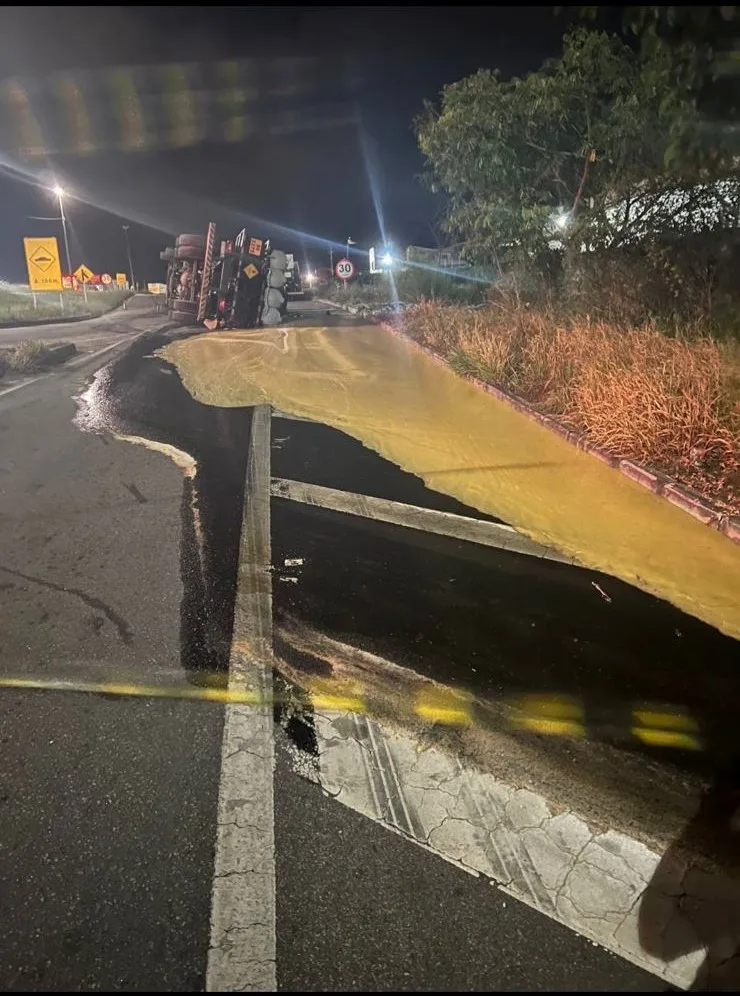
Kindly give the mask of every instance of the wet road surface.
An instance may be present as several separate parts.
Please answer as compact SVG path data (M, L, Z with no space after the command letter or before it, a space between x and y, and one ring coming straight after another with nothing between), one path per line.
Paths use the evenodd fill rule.
M658 990L667 983L593 944L536 889L520 903L516 874L509 893L490 886L510 881L436 832L457 814L431 818L424 807L431 790L419 771L404 780L403 751L481 771L490 795L504 773L514 792L543 790L558 811L583 809L603 826L644 827L641 845L689 820L697 788L733 753L732 704L737 644L669 605L599 573L275 498L271 499L271 584L276 652L272 852L242 873L274 881L274 951L277 987L288 990ZM2 657L4 673L154 682L188 689L225 687L231 657L253 410L201 406L184 390L173 367L153 355L167 335L144 335L97 377L81 408L83 433L71 423L70 391L41 396L0 416L0 426L39 450L31 473L19 446L0 525L8 538L22 528L6 567L52 584L45 607L31 582L14 575L15 623ZM15 691L4 693L6 936L0 944L1 974L7 989L197 991L205 985L224 706L211 704ZM481 520L490 518L436 492L338 431L272 414L269 440L271 475ZM635 704L648 700L697 717L701 751L648 746L633 735ZM530 727L513 735L511 707L527 694L574 709L587 736L546 736ZM348 722L357 724L347 741L373 753L367 803L348 752L335 751ZM71 620L60 601L73 588L85 593L93 622ZM167 458L125 438L173 447L196 462L186 476ZM419 709L425 695L464 705L455 722ZM237 911L232 926L236 959L256 941ZM47 491L32 528L18 508ZM38 522L61 517L55 541ZM316 322L344 321L314 307ZM336 701L353 697L355 718ZM48 622L53 626L27 641L28 632Z

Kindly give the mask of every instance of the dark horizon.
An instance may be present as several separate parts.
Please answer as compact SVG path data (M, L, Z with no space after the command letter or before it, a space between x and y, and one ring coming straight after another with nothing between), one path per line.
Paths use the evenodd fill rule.
M73 265L83 261L96 272L128 270L121 224L128 223L138 279L160 279L159 249L172 240L167 233L202 229L212 219L225 237L245 225L317 264L326 256L320 239L342 245L350 235L361 247L385 235L397 244L434 244L434 222L441 206L418 180L424 166L413 135L413 120L427 99L436 101L441 87L481 68L498 68L505 77L527 73L558 52L566 20L551 8L295 8L217 8L189 11L183 23L173 21L170 7L99 9L81 34L78 22L56 8L7 8L0 50L0 79L7 88L1 150L6 169L0 183L5 218L0 235L0 278L25 281L22 236L61 235L59 223L34 219L54 217L57 203L42 183L60 182L70 193L68 204ZM18 110L8 111L7 87L20 84L44 154L22 159L17 146L30 138L18 125ZM219 105L224 92L246 91L247 122L241 135L227 133L233 120ZM142 120L116 119L117 87L124 103L133 91ZM11 170L16 164L30 173L30 183Z

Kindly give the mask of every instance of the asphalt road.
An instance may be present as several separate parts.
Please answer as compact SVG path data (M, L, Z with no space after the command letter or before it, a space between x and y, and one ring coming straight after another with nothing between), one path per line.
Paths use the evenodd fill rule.
M225 686L232 658L254 412L209 408L194 401L154 350L168 340L156 316L128 313L105 330L126 340L105 356L0 397L0 578L3 612L0 678L26 678L40 687L0 691L0 734L3 750L0 796L0 985L7 991L204 991L210 969L212 895L231 879L271 900L274 923L231 909L232 942L224 950L249 977L249 961L273 961L276 987L288 991L657 991L666 984L443 856L321 788L322 725L304 689L328 674L325 656L305 648L310 631L396 666L390 692L379 678L386 720L408 733L399 686L418 675L489 704L530 692L562 693L583 701L604 751L618 749L624 771L664 763L663 754L623 742L619 716L639 696L690 706L717 735L712 754L671 753L668 782L695 778L733 750L726 690L735 687L735 646L707 627L615 581L562 565L272 499L272 587L276 644L288 666L275 674L274 768L269 844L258 860L231 839L223 812L228 751L222 704L176 696ZM338 432L277 416L273 417L268 441L272 475L478 518L478 513L436 493ZM598 794L615 775L607 756L591 750L592 779L575 775L582 756L549 739L549 776L566 792ZM67 681L153 687L173 696L73 693L54 686ZM295 322L325 324L348 321L313 302L296 306ZM453 755L459 744L432 725L421 734ZM272 931L271 950L249 957L250 943ZM228 844L236 869L213 878ZM604 817L624 818L613 792ZM695 661L712 660L713 670L698 676Z
M22 325L14 327L0 327L0 348L24 341L62 341L75 343L80 352L90 352L103 345L116 335L130 335L132 331L141 331L148 326L146 322L139 327L139 323L145 318L151 326L150 316L159 315L163 320L166 316L160 299L147 294L140 294L128 299L123 305L95 319L87 321L73 321L33 325Z

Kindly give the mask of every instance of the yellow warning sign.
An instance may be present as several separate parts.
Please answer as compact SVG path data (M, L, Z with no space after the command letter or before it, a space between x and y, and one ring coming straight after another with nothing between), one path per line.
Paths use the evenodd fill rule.
M94 274L85 264L81 264L74 272L74 275L80 283L87 283L93 278Z
M51 291L63 289L62 277L57 242L55 236L45 238L24 238L24 247L30 287L32 291Z
M254 264L250 263L244 267L244 274L250 279L254 278L259 272L258 268Z
M116 273L116 284L120 287L125 287L127 284L127 273Z

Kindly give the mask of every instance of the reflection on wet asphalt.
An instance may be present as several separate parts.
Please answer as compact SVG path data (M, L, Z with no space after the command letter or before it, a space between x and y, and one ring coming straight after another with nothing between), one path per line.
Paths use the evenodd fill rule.
M229 657L243 495L252 409L225 411L199 404L190 397L169 365L151 354L170 339L162 333L141 338L120 360L105 369L99 394L99 406L91 412L89 428L140 437L173 446L195 458L197 469L195 479L184 479L182 503L181 573L184 593L181 609L181 664L197 681L225 675Z
M509 887L513 894L631 958L629 943L602 936L561 904L560 887L551 891L534 855L502 859L519 824L502 815L521 798L500 779L544 793L538 817L540 829L580 804L606 823L654 841L685 821L698 780L731 763L737 752L737 642L674 607L616 579L591 571L276 499L272 501L273 589L279 690L284 701L276 713L299 755L310 759L312 778L346 805ZM195 683L223 682L228 663L252 409L211 407L195 401L166 362L151 354L167 339L156 335L139 342L106 372L95 427L169 444L193 456L198 469L183 485L181 568L184 591L181 618L181 662ZM481 514L437 492L333 428L276 416L272 424L272 474L480 518ZM585 737L525 735L512 740L500 707L526 695L577 703ZM646 745L633 735L636 709L675 709L697 719L702 751ZM439 828L463 817L435 789L446 778L475 809L490 837L446 838ZM446 690L464 697L476 722L442 720L440 708L424 723L409 703ZM624 912L636 937L639 895L658 858L636 878ZM606 862L616 846L606 835L590 844ZM369 756L373 758L368 784L351 781ZM644 944L659 972L661 952ZM427 776L419 771L418 751L426 751ZM679 952L700 952L700 945L687 940ZM706 852L711 846L705 833L695 849ZM461 759L475 773L462 775ZM574 841L585 830L571 826Z

